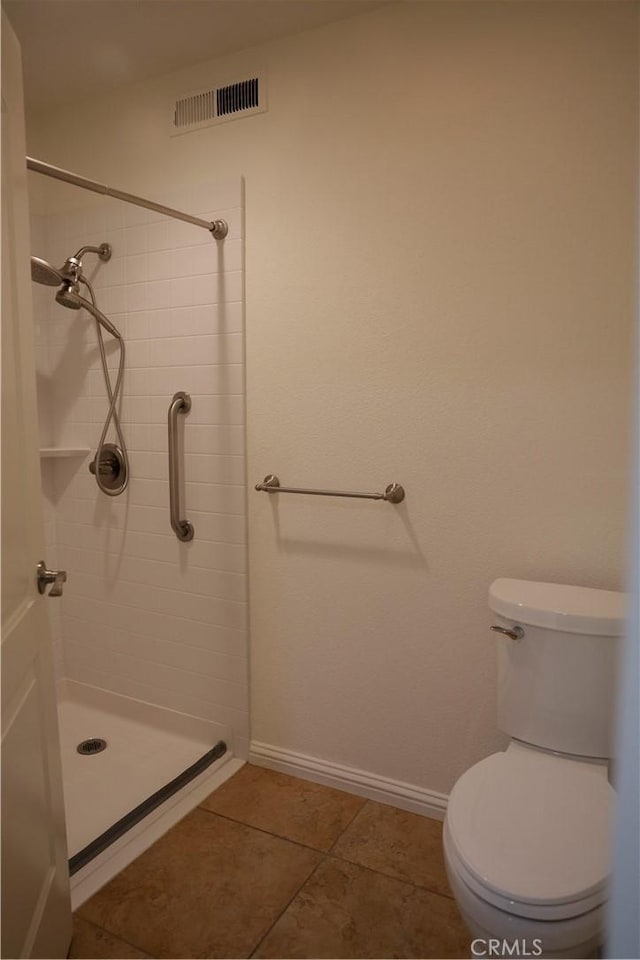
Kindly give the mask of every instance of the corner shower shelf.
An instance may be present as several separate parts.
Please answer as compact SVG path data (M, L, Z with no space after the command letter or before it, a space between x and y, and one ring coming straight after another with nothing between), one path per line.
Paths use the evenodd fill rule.
M44 447L40 448L40 455L41 459L84 457L90 452L90 448L86 447L71 447L62 446L58 447Z

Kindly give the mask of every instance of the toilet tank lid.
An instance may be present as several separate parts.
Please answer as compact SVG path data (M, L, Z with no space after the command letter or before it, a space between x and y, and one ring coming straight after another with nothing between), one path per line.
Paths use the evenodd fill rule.
M627 598L625 593L561 584L501 578L492 582L489 593L489 608L504 617L519 622L564 632L603 636L619 636L624 634Z

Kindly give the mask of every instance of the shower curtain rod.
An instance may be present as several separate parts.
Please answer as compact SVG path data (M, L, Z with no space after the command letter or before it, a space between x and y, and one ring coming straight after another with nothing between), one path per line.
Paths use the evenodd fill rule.
M124 192L41 161L30 157L26 157L27 169L80 187L106 196L152 210L173 218L207 229L215 239L222 239L228 234L228 225L226 221L218 219L211 222L129 193Z

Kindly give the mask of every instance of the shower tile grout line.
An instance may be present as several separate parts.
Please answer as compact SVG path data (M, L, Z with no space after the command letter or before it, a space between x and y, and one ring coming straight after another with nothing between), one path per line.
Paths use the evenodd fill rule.
M208 573L211 572L225 574L235 574L246 577L246 571L236 570L228 570L205 566L198 566L194 564L192 568ZM166 563L170 562L145 555L133 554L129 554L128 559L144 561L152 561ZM71 549L86 549L91 553L97 553L97 550L84 547L78 547L76 543L71 544L65 541L58 545L62 550ZM116 559L121 555L116 552L109 552L108 556ZM171 538L167 535L166 539L171 543ZM174 538L172 545L176 542ZM159 537L164 535L155 535Z
M223 629L236 633L238 642L242 640L246 631L241 628L227 627ZM162 637L158 638L156 631L146 633L139 630L135 632L137 637L143 637L153 639L163 639ZM87 623L93 622L86 618L73 613L66 612L65 615L68 618L73 619ZM106 626L110 629L114 629L122 631L127 629L124 627L107 623ZM201 647L197 644L189 644L197 649L208 649L205 647ZM180 620L184 618L174 616L172 620ZM99 601L95 600L94 603L106 603L106 601ZM214 650L216 653L225 651Z
M245 574L234 571L227 571L209 567L201 567L193 566L193 569L203 570L207 572L213 572L225 574L229 574L235 576L246 576ZM147 559L149 562L175 566L175 562L156 558ZM95 551L85 547L72 547L66 544L65 549L69 550L82 551L88 553L95 553ZM108 551L105 556L118 558L120 555L118 551ZM137 559L146 559L138 557Z
M245 546L246 541L238 543L231 541L227 541L211 539L211 540L200 538L199 542L206 543L228 544L234 546ZM87 527L94 529L92 524L80 521L65 520L63 522L67 525L75 527ZM136 533L144 533L145 535L154 536L165 537L175 542L175 538L171 534L165 533L159 533L143 531L136 531Z
M202 650L213 653L217 656L233 658L235 660L240 660L245 663L249 660L246 655L225 651L210 650L205 646L200 646L193 644L184 644L180 641L174 640L167 638L156 638L149 634L142 634L135 632L131 632L131 635L141 639L159 640L159 642L187 648L195 650ZM73 615L66 614L68 619L90 626L92 625L92 621ZM108 629L117 631L121 633L129 633L129 631L122 627L114 627L112 626Z
M216 600L224 603L235 604L247 604L244 599L240 600L234 598L220 597L210 593L199 593L192 591L182 591L175 588L163 586L162 590L172 594L178 593L182 596L197 597L204 599ZM133 580L123 576L122 581L140 586L147 586L152 589L158 589L157 584L147 583L147 581ZM103 579L100 574L96 574L79 569L73 571L77 574L88 578L99 579Z
M164 617L170 617L191 623L197 623L206 627L218 627L222 629L234 631L244 635L247 629L247 626L239 627L231 626L219 623L210 622L180 615L168 614L158 610L149 611L142 607L129 604L119 601L104 600L92 597L83 594L79 594L72 599L87 601L93 603L122 608L129 610L144 610L146 614L151 613ZM242 601L234 601L237 603L242 603Z

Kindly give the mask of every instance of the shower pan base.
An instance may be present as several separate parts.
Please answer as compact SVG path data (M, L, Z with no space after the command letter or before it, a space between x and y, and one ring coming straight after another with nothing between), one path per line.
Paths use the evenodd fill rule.
M81 850L69 859L69 872L71 877L98 856L109 848L112 844L164 803L201 773L208 769L214 762L225 755L227 749L224 741L219 741L216 745L174 778L137 805Z
M215 746L229 733L218 725L179 714L75 682L61 681L58 702L69 859L74 869L71 879L72 905L76 908L187 813L242 765L229 750L217 759ZM107 750L89 755L77 754L78 741L100 737L108 742ZM161 790L173 781L173 789L166 797ZM118 822L127 829L110 832ZM108 844L94 842L106 836ZM189 778L182 776L191 767ZM147 804L155 794L155 803Z

